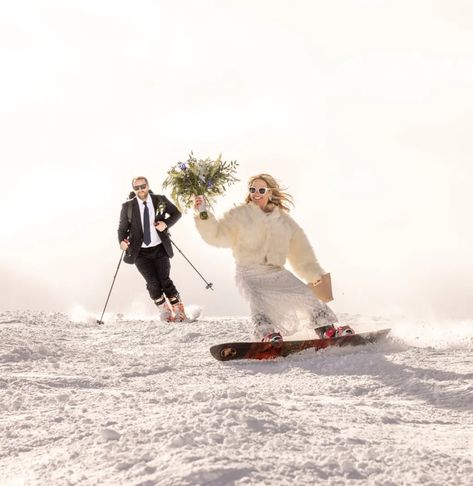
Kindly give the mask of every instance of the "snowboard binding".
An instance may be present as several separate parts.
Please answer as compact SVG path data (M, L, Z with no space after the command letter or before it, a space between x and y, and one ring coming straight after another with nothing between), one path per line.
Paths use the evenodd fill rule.
M314 329L320 339L328 339L333 338L350 335L354 335L355 331L348 325L338 326L330 325Z

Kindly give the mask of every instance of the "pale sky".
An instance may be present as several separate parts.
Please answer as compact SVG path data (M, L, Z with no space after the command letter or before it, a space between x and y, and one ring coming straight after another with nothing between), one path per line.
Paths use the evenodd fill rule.
M2 234L0 308L67 311L78 305L100 315L120 254L116 236L119 211L135 174L147 175L154 191L159 193L167 170L191 151L201 158L222 154L225 160L238 160L240 182L216 204L217 215L245 198L247 178L254 173L270 172L293 194L296 206L291 214L306 232L323 267L332 273L336 300L332 305L334 311L375 315L416 315L425 318L470 318L473 314L473 230L471 225L473 165L473 4L468 0L248 1L91 1L10 0L0 4L0 142ZM196 231L190 214L185 215L171 233L176 243L215 287L211 293L179 254L173 260L172 277L187 304L203 305L207 315L245 315L248 309L234 286L234 264L230 251L206 246ZM122 264L108 308L110 312L151 314L155 311L136 268Z

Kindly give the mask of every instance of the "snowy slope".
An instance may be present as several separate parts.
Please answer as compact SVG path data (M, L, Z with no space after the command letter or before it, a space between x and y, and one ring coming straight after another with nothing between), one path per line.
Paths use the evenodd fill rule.
M75 319L60 313L0 312L0 485L126 484L137 485L226 485L261 484L465 485L473 483L473 332L471 323L442 323L427 330L419 323L391 321L344 315L359 331L393 326L393 339L382 345L304 353L270 362L216 362L207 351L211 343L248 339L244 318L205 318L194 324L166 325L154 320L107 317L105 326L97 326L92 319Z

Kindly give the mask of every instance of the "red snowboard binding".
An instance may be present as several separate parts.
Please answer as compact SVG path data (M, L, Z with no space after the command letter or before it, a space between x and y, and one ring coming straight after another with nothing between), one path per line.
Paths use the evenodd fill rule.
M274 332L266 335L260 340L263 342L282 342L283 340L282 334L278 332Z
M320 339L327 339L339 337L349 335L355 334L355 331L349 325L337 326L330 325L314 329Z

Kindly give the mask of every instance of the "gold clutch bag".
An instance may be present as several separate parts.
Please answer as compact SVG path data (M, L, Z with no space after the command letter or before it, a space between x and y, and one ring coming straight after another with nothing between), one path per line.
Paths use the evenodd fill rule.
M308 284L311 289L316 297L323 302L327 303L333 300L332 288L331 281L331 276L329 272L321 277L321 280L317 283L310 283Z

